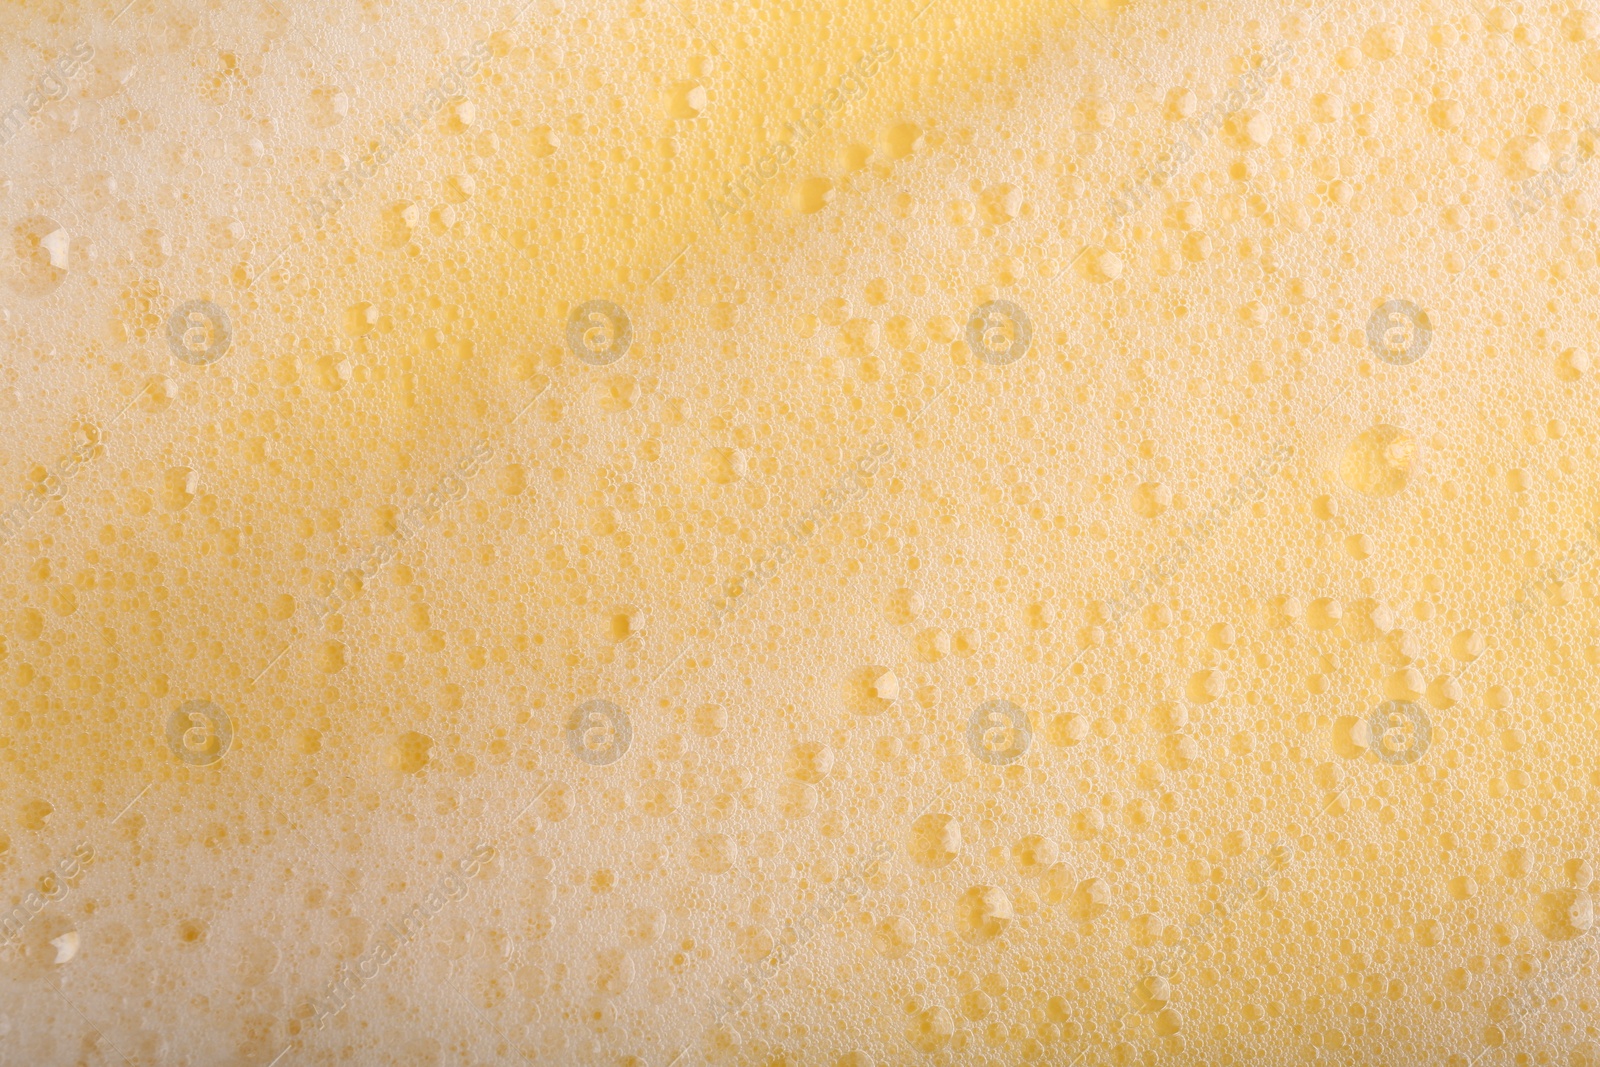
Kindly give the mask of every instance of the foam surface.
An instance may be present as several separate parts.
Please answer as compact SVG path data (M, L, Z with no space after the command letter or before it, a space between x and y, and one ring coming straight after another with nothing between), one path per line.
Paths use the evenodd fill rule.
M1596 341L1600 16L1570 4L1350 3L712 2L191 4L11 4L0 23L0 878L0 1064L974 1064L1600 1064L1594 901L1600 771Z

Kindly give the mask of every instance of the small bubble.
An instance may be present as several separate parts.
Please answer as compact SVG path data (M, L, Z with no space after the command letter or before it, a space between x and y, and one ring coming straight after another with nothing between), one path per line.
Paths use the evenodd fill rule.
M570 714L566 727L566 737L569 750L583 762L597 766L604 766L616 762L626 753L631 742L631 725L626 713L609 701L595 699L582 704Z
M566 337L569 350L582 362L591 366L606 366L619 360L625 356L631 343L631 325L628 317L621 307L609 301L601 300L590 300L576 307L569 316L566 327Z
M1433 102L1430 106L1428 112L1430 121L1440 129L1454 129L1460 126L1465 118L1465 110L1461 102L1451 99L1441 99Z
M1163 484L1155 482L1145 482L1136 487L1133 493L1132 505L1136 514L1147 519L1157 518L1167 510L1172 500L1172 493L1170 488Z
M709 738L719 734L728 726L728 715L726 709L714 703L707 703L696 709L693 718L693 728L698 735Z
M1109 249L1092 248L1083 257L1083 273L1091 281L1101 284L1117 280L1121 275L1124 268L1124 261L1118 253ZM1192 233L1186 238L1185 249L1187 255L1189 240L1204 240L1204 234ZM1191 259L1204 257L1190 256Z
M1113 897L1110 885L1102 879L1096 877L1083 880L1075 888L1070 902L1072 914L1081 921L1091 920L1104 914L1112 905Z
M1362 38L1361 48L1366 55L1375 60L1387 60L1400 54L1404 45L1405 35L1404 27L1396 23L1383 23L1371 27Z
M901 123L888 128L883 137L888 157L894 161L905 159L914 153L922 143L924 135L920 127L911 123Z
M477 119L476 106L472 101L465 98L458 98L447 103L443 110L442 126L450 133L459 134L472 127Z
M1226 675L1220 670L1205 669L1195 672L1191 677L1186 688L1186 695L1191 702L1197 704L1206 704L1215 700L1225 692L1227 682Z
M1532 856L1528 849L1523 847L1512 847L1503 854L1501 860L1501 870L1508 878L1517 879L1528 876L1532 869Z
M1571 382L1579 380L1591 370L1592 362L1587 352L1574 347L1563 351L1558 359L1557 368L1557 376L1560 380Z
M193 500L198 488L199 477L197 472L188 466L172 467L165 472L162 499L163 506L170 511L181 511Z
M1323 597L1314 600L1310 603L1306 615L1308 625L1314 630L1328 630L1338 625L1343 616L1343 608L1339 600Z
M401 248L410 242L421 219L421 209L413 202L408 200L391 203L382 210L380 217L380 242L390 248Z
M1035 834L1030 834L1023 837L1012 846L1012 857L1020 873L1026 876L1037 877L1044 874L1059 859L1059 846L1053 839Z
M1010 183L1001 183L987 187L980 196L980 203L985 217L992 225L1002 225L1011 221L1017 217L1022 205L1022 192Z
M1486 641L1482 633L1471 629L1459 631L1452 639L1451 648L1451 655L1459 661L1470 662L1482 655L1486 648Z
M344 331L351 337L362 336L370 332L378 323L380 316L377 308L369 302L361 302L350 306L346 311Z
M878 714L900 698L900 680L891 668L880 666L873 666L865 669L860 676L866 685L863 694L866 702L861 710L868 714Z
M309 120L314 127L327 128L339 124L347 116L349 109L349 95L336 86L325 86L314 89L310 94L309 111Z
M70 930L52 939L49 943L55 950L55 955L52 962L58 966L64 965L76 957L80 948L80 934L75 930Z
M1163 117L1170 122L1182 121L1193 116L1198 108L1198 99L1193 91L1184 87L1175 87L1168 90L1163 107Z
M720 874L732 869L738 855L737 845L728 835L720 833L705 833L696 838L690 847L689 864L691 868L702 873Z
M731 484L743 478L748 469L748 459L743 450L731 447L718 447L707 450L702 457L702 468L709 481L721 485Z
M705 86L693 81L686 81L675 84L668 92L668 115L675 120L684 120L696 118L705 110L708 102L708 94Z
M889 916L878 923L873 932L873 945L878 954L888 959L900 959L907 955L915 946L917 940L915 926L902 916Z
M835 185L831 180L823 177L812 177L794 183L790 190L789 198L792 210L801 214L815 214L832 201L835 193Z
M621 642L644 632L646 620L643 610L635 607L623 607L611 614L609 629L611 640Z
M169 745L181 761L197 766L206 766L220 761L231 746L233 731L229 716L213 702L208 700L190 700L169 715L166 732Z
M818 783L828 776L834 766L835 756L832 748L821 742L812 741L798 744L791 749L789 761L789 775L802 782L811 783Z

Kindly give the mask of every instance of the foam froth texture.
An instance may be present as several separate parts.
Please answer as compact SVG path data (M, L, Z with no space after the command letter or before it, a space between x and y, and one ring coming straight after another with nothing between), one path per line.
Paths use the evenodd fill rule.
M1583 1L1263 0L626 0L407 1L12 0L0 15L0 1065L794 1067L1081 1065L1600 1065L1600 821L1600 400L1593 363L1600 338L1600 15Z

